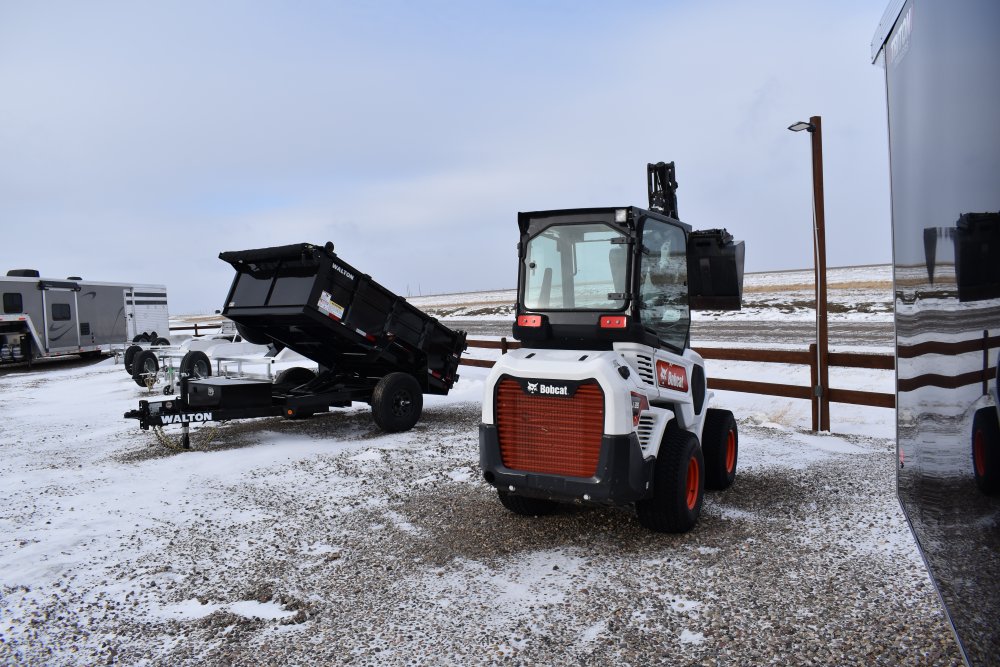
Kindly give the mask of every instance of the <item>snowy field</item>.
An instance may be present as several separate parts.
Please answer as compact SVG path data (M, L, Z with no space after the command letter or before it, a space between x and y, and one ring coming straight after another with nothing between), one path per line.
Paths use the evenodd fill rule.
M717 391L716 404L736 412L740 430L739 476L733 488L707 495L702 519L689 534L664 536L642 530L630 509L567 508L551 518L528 519L507 513L479 477L477 431L485 370L463 366L461 379L449 397L427 397L423 420L410 432L386 436L373 425L366 405L301 421L262 419L197 430L193 452L170 451L121 415L146 394L110 359L98 362L72 361L0 373L0 478L6 505L0 524L0 664L185 664L552 665L960 664L960 658L894 495L894 415L892 410L834 405L832 434L810 434L808 402ZM805 383L801 368L709 362L709 375ZM891 392L892 373L844 371L833 375L837 387ZM803 282L790 274L774 274L765 298L784 305L794 300ZM863 271L855 283L880 281Z

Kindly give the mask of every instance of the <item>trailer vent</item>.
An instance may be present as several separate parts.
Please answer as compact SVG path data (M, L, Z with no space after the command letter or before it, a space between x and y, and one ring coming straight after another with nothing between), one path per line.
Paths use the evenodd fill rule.
M652 415L647 414L640 417L637 429L637 436L643 450L647 449L650 443L656 424L656 418Z
M596 474L604 427L604 403L602 390L594 380L580 385L573 396L569 398L533 395L526 394L517 380L505 379L499 383L496 403L498 434L503 465L513 470L576 477L591 477Z
M91 336L91 327L89 323L80 323L80 336Z

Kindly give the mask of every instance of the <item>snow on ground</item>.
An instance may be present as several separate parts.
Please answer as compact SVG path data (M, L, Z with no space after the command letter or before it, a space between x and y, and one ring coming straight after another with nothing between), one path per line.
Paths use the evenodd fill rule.
M893 410L833 405L834 434L811 434L807 401L716 391L716 404L737 413L740 431L739 478L730 490L706 495L702 518L692 532L678 536L655 535L639 527L630 509L567 508L552 517L530 519L509 514L479 475L476 431L487 369L461 367L461 379L448 397L427 396L423 420L410 432L386 436L375 428L365 405L302 421L265 419L197 429L194 452L171 451L122 415L146 395L111 359L97 363L74 362L0 374L0 486L6 508L0 518L0 660L1 664L595 664L758 664L778 662L960 664L954 644L893 493ZM710 376L807 383L802 367L708 361ZM892 373L833 369L833 386L891 392ZM474 357L494 358L496 351L472 349Z

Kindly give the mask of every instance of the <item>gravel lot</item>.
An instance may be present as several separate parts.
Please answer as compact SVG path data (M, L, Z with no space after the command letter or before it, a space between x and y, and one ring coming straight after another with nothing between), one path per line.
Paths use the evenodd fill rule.
M894 497L892 442L881 438L817 436L784 426L741 419L740 474L732 489L707 495L702 520L688 535L662 536L642 530L629 509L567 508L556 516L532 519L508 514L478 476L476 431L480 408L475 402L431 403L422 422L410 433L386 437L374 427L366 410L339 411L304 422L265 420L224 426L199 452L173 452L119 417L142 393L109 363L0 375L0 477L7 501L0 548L0 664L333 664L398 665L539 664L564 665L961 664L959 654ZM82 408L65 411L66 395L79 396Z

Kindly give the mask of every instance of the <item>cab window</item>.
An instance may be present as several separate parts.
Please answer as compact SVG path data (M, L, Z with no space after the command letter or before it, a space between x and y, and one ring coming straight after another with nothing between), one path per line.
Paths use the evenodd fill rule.
M663 343L672 348L682 350L687 343L690 324L690 317L687 282L686 235L682 229L674 225L651 219L646 219L643 230L639 280L640 318L643 325L654 332Z

